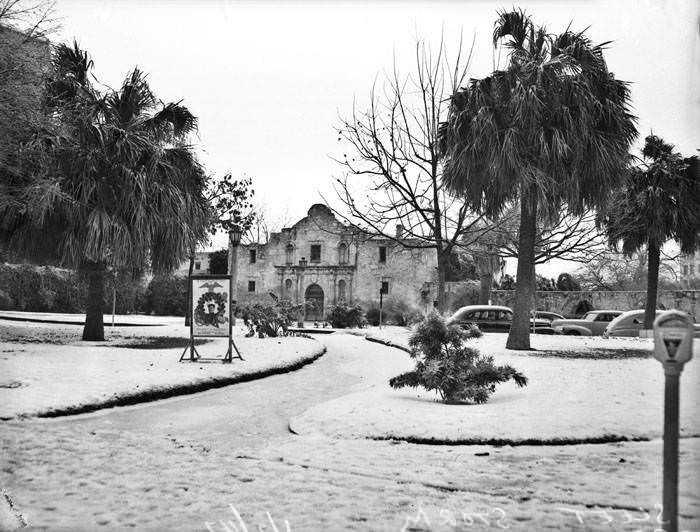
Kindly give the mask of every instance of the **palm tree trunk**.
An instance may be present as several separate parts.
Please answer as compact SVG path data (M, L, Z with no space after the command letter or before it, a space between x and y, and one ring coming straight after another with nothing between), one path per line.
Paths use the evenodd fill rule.
M104 341L104 325L103 321L104 313L104 301L105 285L104 281L105 267L103 263L93 263L85 268L88 278L88 288L86 308L86 318L83 332L82 339L88 341Z
M648 265L647 294L644 318L644 329L652 329L655 317L658 289L658 278L660 259L660 247L654 244L650 241L648 244Z
M186 307L187 309L185 318L185 326L190 326L192 311L191 277L193 273L195 258L194 252L189 256L189 269L187 281L187 300Z
M534 295L534 287L532 283L534 276L534 251L536 235L537 198L533 187L528 187L521 193L521 215L519 231L519 248L513 320L506 345L507 349L524 350L530 349L529 324L529 315Z

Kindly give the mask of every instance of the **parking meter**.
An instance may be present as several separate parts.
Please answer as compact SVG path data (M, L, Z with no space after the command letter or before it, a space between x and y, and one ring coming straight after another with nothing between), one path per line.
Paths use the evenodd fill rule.
M692 358L692 347L694 330L692 321L687 314L679 311L669 311L662 314L655 319L653 326L655 342L653 356L668 368L677 368L678 371L682 370L683 365Z
M679 430L679 380L684 364L692 358L692 348L694 328L693 323L687 314L676 310L663 313L656 318L653 325L654 335L654 357L663 364L665 377L664 408L663 463L663 529L667 532L678 532L678 484L679 450L678 446Z

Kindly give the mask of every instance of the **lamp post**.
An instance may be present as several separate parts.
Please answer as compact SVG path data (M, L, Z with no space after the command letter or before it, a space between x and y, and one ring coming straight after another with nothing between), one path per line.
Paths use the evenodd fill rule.
M234 306L237 302L237 285L238 269L237 264L238 260L237 249L239 244L240 244L243 232L241 227L235 224L229 232L229 245L228 270L231 277L231 290L229 305L230 305L231 313L232 325L235 325L235 319Z
M303 328L306 317L306 304L304 290L304 272L307 265L307 260L303 256L299 261L298 271L299 273L299 285L298 298L301 305L301 310L298 322L297 324L298 328Z
M379 312L379 327L381 330L382 326L383 304L383 295L389 291L384 289L385 287L382 281L380 284L379 297L380 295Z

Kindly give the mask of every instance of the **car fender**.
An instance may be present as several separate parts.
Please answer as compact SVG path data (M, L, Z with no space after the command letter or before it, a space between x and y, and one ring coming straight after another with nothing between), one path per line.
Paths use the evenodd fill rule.
M559 334L565 334L568 332L576 332L582 336L592 336L592 331L584 326L574 325L564 325L556 328L561 331Z

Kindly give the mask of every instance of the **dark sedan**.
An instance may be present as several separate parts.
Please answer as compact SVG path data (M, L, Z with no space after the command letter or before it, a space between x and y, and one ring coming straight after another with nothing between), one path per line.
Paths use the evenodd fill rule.
M483 332L509 332L512 322L512 311L509 307L490 305L472 305L459 308L447 321L448 324L464 324L475 323ZM534 319L535 332L542 334L553 334L549 321L542 319ZM534 320L530 320L532 326Z

